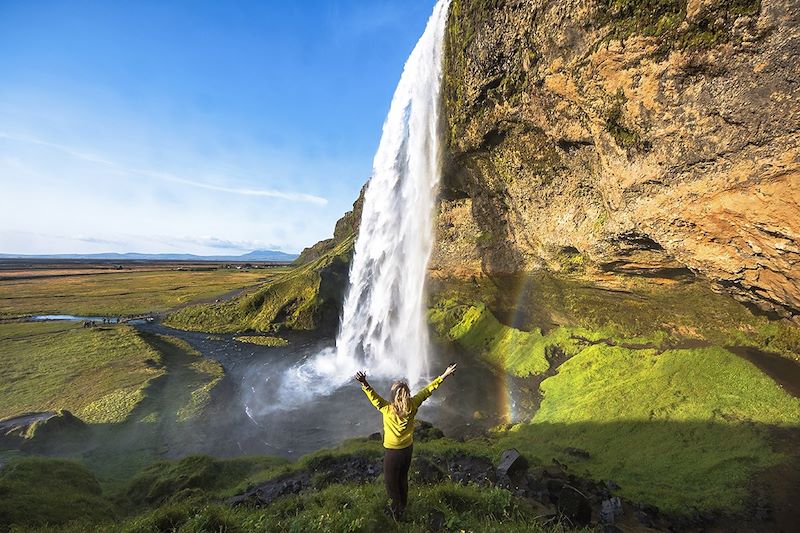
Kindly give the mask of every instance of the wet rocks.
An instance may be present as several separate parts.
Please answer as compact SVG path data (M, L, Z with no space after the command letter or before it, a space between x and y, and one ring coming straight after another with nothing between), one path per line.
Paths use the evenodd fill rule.
M330 484L351 483L362 483L374 481L382 470L380 459L359 454L337 456L325 455L312 459L305 469L285 474L269 480L256 486L248 488L244 493L235 496L228 500L228 504L234 506L242 505L259 506L268 505L278 497L289 494L296 494L304 490L312 488L319 490Z
M415 420L415 425L413 435L414 440L418 442L424 442L439 439L444 437L443 432L428 422L423 420Z
M493 485L497 480L494 465L487 459L483 457L473 456L463 454L447 460L447 468L450 479L455 482L464 484L473 483L480 485Z
M260 485L249 489L245 493L235 496L228 500L228 504L232 506L244 505L257 506L261 506L268 505L280 496L298 493L309 486L311 477L310 472L304 471L291 474L287 474L276 478Z
M511 477L522 472L527 469L527 462L523 456L515 449L511 448L503 451L497 469L498 475Z
M623 510L621 501L619 497L613 497L606 500L603 500L601 504L600 518L603 523L610 524L614 524L618 518L622 515Z
M600 284L634 275L646 284L699 274L715 283L717 288L772 314L800 321L800 189L797 135L800 113L793 58L797 58L800 29L795 1L780 0L740 3L688 0L656 37L645 9L613 14L601 3L540 2L535 0L493 3L465 0L450 15L449 26L470 30L447 32L442 91L448 139L431 267L444 275L509 274L543 269L581 273Z
M416 483L429 484L441 482L445 479L446 474L432 458L424 456L420 456L413 459L410 471L410 475L412 482Z

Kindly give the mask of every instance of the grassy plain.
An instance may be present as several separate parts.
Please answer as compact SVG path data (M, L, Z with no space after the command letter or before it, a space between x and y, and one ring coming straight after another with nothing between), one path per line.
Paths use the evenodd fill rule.
M133 327L124 324L100 328L83 328L79 324L59 322L10 322L0 324L0 419L27 412L66 409L89 423L119 422L125 419L144 395L144 389L151 380L164 373L160 366L160 354L143 341Z
M0 279L0 318L44 314L70 314L86 316L129 316L152 312L161 312L196 301L208 300L233 290L257 284L270 279L278 273L285 271L287 267L277 267L248 270L226 269L210 269L196 270L189 266L182 269L152 266L147 269L141 267L120 271L109 268L90 271L80 268L73 271L57 268L50 271L38 270L23 276L19 271L3 270Z

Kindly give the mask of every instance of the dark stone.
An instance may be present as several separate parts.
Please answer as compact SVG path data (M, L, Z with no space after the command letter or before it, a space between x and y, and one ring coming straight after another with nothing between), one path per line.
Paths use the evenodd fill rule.
M655 527L659 514L658 508L652 505L642 504L636 506L634 514L637 520L643 525L647 527Z
M601 502L600 520L604 523L609 524L614 524L618 518L622 515L623 511L622 507L622 503L619 497L613 497Z
M415 425L413 435L414 440L418 442L424 442L439 439L444 437L443 432L428 422L423 420L415 420Z
M359 454L338 456L324 455L310 460L307 469L279 476L254 487L250 487L243 493L228 500L229 505L247 505L260 506L267 505L282 495L297 493L307 488L312 488L320 489L330 484L349 483L362 483L374 481L382 471L380 460Z
M592 510L589 500L577 490L569 485L565 485L558 496L557 509L562 518L567 520L571 527L586 527L591 521Z
M277 477L249 490L242 494L233 497L228 500L228 504L232 506L246 505L255 506L263 506L268 505L280 496L298 493L310 484L310 474L306 471L301 471Z
M382 440L382 436L380 432L376 432L369 435L368 440L375 441L380 441Z
M618 527L612 524L604 524L601 530L602 532L603 533L623 533L623 531Z
M546 489L548 497L551 503L557 503L562 490L564 488L565 482L560 479L550 479L546 481Z
M483 485L490 485L495 483L497 479L494 466L488 459L481 457L466 455L461 455L451 458L447 462L447 468L450 479L455 482L466 484L471 482Z
M497 470L498 474L511 477L526 470L528 466L527 462L523 456L515 449L511 448L503 451L501 455Z
M603 482L606 487L609 491L615 491L620 489L621 487L615 482L611 480L607 480Z
M592 456L587 451L579 448L573 447L566 447L564 450L565 453L571 456L583 459L588 459Z
M439 510L435 509L430 512L427 519L428 530L432 532L440 531L444 529L446 524L446 518L443 512Z
M426 484L437 483L441 481L446 477L444 472L436 463L426 456L418 456L413 459L410 471L411 477L413 482Z

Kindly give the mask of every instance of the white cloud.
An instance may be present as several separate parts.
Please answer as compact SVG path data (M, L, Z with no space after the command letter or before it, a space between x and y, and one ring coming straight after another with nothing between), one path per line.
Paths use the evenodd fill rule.
M128 175L139 175L146 176L160 180L208 190L246 196L268 197L297 202L306 202L325 206L329 201L322 197L305 193L295 192L287 192L268 189L224 186L192 180L171 174L143 169L130 168L122 166L101 157L85 153L63 145L49 142L36 138L0 132L0 138L46 147L59 151L80 160L105 166Z

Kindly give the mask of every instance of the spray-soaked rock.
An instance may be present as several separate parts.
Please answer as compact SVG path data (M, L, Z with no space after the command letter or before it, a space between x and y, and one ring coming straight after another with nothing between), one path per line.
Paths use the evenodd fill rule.
M528 465L524 457L515 449L511 448L503 451L501 455L497 470L498 474L504 476L512 477L526 470Z

